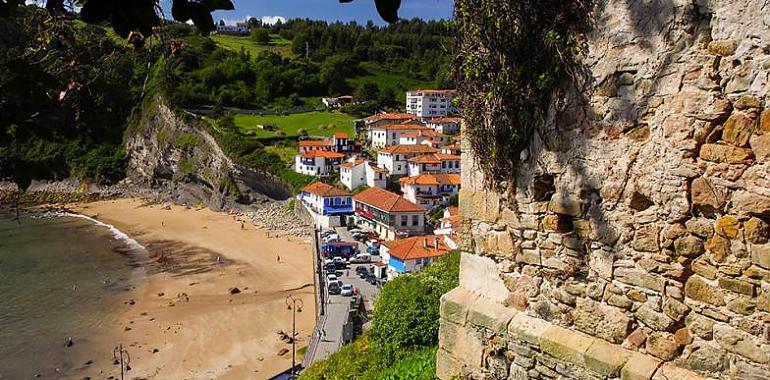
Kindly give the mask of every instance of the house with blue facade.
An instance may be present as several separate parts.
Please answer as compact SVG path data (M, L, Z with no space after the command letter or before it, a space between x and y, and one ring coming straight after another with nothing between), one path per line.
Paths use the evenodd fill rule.
M344 223L347 215L352 215L354 211L352 195L346 191L321 182L315 182L304 187L298 196L299 199L311 215L317 227L328 228L339 226Z
M387 266L387 278L390 279L406 273L416 273L437 260L442 256L448 253L450 249L442 239L434 234L427 236L416 236L403 239L399 239L391 241L383 242L380 248L380 253L383 261Z

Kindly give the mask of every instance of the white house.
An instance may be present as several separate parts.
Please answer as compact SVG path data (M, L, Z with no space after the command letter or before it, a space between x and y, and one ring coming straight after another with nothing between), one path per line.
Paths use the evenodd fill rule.
M452 100L455 94L455 90L413 90L406 93L406 109L407 113L417 116L422 119L446 117L454 113L454 109L452 105Z
M418 123L408 123L406 124L386 124L370 128L368 134L368 139L371 147L378 149L399 144L401 138L404 134L415 133L421 131L428 130L428 128Z
M355 216L356 224L363 228L371 229L383 239L390 240L400 237L421 234L425 232L425 218L426 210L420 206L411 202L396 194L379 188L375 187L365 190L354 196Z
M247 35L250 33L250 29L247 23L239 22L234 25L217 25L216 30L218 34L233 35Z
M449 154L439 153L418 156L408 160L408 165L407 176L415 176L423 174L435 174L440 173L444 174L455 173L461 173L461 157Z
M347 133L341 132L336 132L331 139L321 140L304 140L299 142L299 154L301 154L313 151L328 151L346 154L352 153L353 149L352 141Z
M334 152L318 150L314 150L299 154L295 158L295 166L294 168L297 173L314 176L327 176L337 171L344 157L344 154Z
M365 119L365 126L367 130L385 125L394 124L405 124L411 121L418 120L417 116L411 114L405 113L380 113L371 116Z
M416 176L403 178L400 180L401 188L404 198L429 210L441 205L447 204L450 198L459 192L461 179L459 174L423 174Z
M354 190L362 186L385 188L387 180L388 173L386 169L380 168L372 164L365 160L356 157L340 165L340 179L341 183L350 190Z
M367 186L371 187L375 187L383 189L387 188L387 179L389 174L387 170L379 167L371 163L368 163L366 169L366 181Z
M461 146L459 142L455 142L454 144L448 145L441 147L441 153L443 154L459 156L461 155Z
M407 174L408 170L408 160L418 156L429 154L438 153L437 149L424 145L395 145L386 147L378 152L377 161L378 166L387 170L391 176L402 176Z
M459 246L459 234L461 222L461 218L457 207L447 207L444 211L443 217L440 221L438 228L434 230L434 234L442 237L446 245L451 249L457 249Z
M448 135L456 134L460 130L460 126L462 119L458 117L442 117L429 120L426 124L429 128L436 132L441 134Z
M351 103L353 98L350 94L337 97L325 97L321 98L322 103L328 108L332 109L333 108L337 108L347 104Z
M445 135L441 134L429 129L423 129L417 131L402 133L399 140L399 145L427 145L436 148L438 148L444 145L448 139Z
M416 273L437 260L442 256L450 252L450 248L438 236L432 235L427 236L417 236L385 242L380 246L380 252L383 263L387 265L387 276L389 280L406 273Z
M328 228L340 226L343 218L354 213L353 203L351 194L345 191L321 182L315 182L303 188L298 196L299 199L311 215L317 227Z

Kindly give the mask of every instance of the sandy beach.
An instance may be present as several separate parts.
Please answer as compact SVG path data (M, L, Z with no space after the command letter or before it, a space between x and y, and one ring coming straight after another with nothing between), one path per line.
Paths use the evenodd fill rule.
M291 362L291 352L278 354L292 346L280 340L279 331L291 333L292 315L286 304L286 297L291 294L303 300L304 308L297 315L298 349L308 344L315 317L313 289L312 245L302 239L270 238L267 231L257 229L246 220L242 223L233 216L204 209L197 210L174 206L170 210L134 198L73 205L69 209L115 226L145 246L153 258L145 271L138 271L135 289L125 294L126 298L106 327L113 333L106 336L90 337L75 351L82 363L93 362L75 370L72 379L101 378L119 374L119 368L112 363L112 347L121 342L131 355L131 370L125 378L170 379L262 379L288 368ZM230 289L236 287L242 292L232 295Z

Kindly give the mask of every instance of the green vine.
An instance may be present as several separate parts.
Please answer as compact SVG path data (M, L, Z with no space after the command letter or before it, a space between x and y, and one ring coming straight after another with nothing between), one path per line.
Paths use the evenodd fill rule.
M521 152L530 141L536 127L543 123L553 96L562 84L567 83L577 66L577 58L585 49L584 35L590 28L591 0L456 0L457 44L455 63L455 74L460 94L460 103L466 123L466 135L475 156L477 166L485 175L488 187L498 188L506 181L510 181L520 159Z

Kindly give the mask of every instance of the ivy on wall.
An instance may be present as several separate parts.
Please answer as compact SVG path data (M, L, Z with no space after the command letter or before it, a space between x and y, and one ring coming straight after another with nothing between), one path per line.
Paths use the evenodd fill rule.
M587 47L582 36L590 29L591 0L456 0L456 19L458 34L455 61L455 74L466 125L466 135L476 158L477 167L484 172L488 187L497 188L505 181L511 180L522 150L529 142L536 127L543 121L552 98L560 86L568 81L580 55Z

